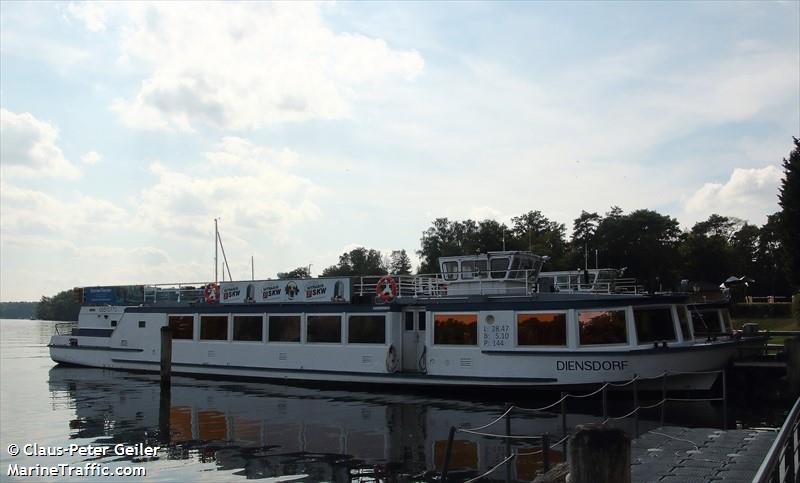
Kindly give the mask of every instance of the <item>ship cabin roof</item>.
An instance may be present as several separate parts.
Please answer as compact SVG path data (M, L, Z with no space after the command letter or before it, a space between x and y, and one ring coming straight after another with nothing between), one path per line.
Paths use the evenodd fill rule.
M487 253L471 255L448 256L439 258L440 271L444 280L448 282L472 282L476 280L518 280L533 279L537 277L543 263L547 258L525 251L491 251Z

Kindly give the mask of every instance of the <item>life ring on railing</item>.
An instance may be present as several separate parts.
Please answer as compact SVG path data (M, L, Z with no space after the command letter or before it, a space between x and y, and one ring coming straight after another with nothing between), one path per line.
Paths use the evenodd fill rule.
M398 290L397 283L391 275L385 275L379 279L375 287L376 296L383 302L388 302L392 300L397 296Z
M386 359L386 367L388 373L394 373L398 371L399 362L396 351L395 346L391 344L387 352Z
M206 285L203 292L204 300L208 303L215 303L219 302L220 296L220 288L219 284L213 282Z

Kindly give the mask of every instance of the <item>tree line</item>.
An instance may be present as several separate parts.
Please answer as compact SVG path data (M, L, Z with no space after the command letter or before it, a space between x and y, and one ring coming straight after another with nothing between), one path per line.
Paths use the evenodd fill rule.
M509 225L495 220L453 220L437 217L425 231L416 252L420 260L416 273L438 273L438 257L504 250L527 250L550 257L543 270L549 271L581 269L585 267L626 268L626 276L635 277L650 290L678 289L681 280L719 284L729 276L745 276L755 281L748 291L752 295L789 295L800 288L800 140L793 138L794 148L782 164L784 174L778 194L780 210L769 216L761 227L734 217L715 214L683 231L676 218L646 208L627 213L614 205L605 213L584 211L573 220L571 236L567 238L565 224L548 219L541 211L533 210L512 218ZM321 276L343 276L395 274L411 274L413 266L406 250L402 249L386 254L374 249L358 247L340 255L338 262L322 270ZM71 289L50 297L42 297L36 308L36 318L50 320L77 320L79 305ZM276 274L280 278L311 278L310 267L299 267L293 270Z
M565 225L549 219L541 211L533 210L512 218L509 225L493 220L454 220L438 218L426 229L420 242L418 273L439 273L438 257L504 250L526 250L550 257L544 269L548 271L581 269L585 267L626 268L626 276L635 277L651 290L678 289L681 280L719 284L729 276L748 277L755 281L748 291L752 295L788 295L800 287L800 140L794 137L794 147L788 159L783 160L784 176L778 194L780 211L768 216L767 222L760 227L734 217L715 214L695 224L688 230L682 230L677 219L646 208L627 213L614 205L605 213L583 211L573 220L571 237L567 238ZM359 247L341 255L338 263L323 270L321 276L343 276L365 274L410 273L411 265L405 250L394 251L386 258L377 250Z

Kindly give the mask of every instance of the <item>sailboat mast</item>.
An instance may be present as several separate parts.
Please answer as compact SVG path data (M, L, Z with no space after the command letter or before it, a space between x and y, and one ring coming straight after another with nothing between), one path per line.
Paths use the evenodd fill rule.
M215 265L214 274L214 279L215 283L219 283L218 274L218 242L219 238L218 231L217 220L215 217L214 221L215 231L215 248L214 267Z

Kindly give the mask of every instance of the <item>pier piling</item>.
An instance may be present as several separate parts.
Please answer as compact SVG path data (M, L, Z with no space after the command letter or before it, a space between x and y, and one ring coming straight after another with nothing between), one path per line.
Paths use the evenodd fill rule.
M171 373L172 351L172 332L170 326L165 326L160 328L161 342L160 376L161 388L163 389L169 390L171 386Z
M165 326L160 329L161 348L160 359L160 389L159 412L159 438L161 443L167 445L170 443L170 420L171 398L171 373L172 351L172 332L170 326Z
M575 434L570 438L570 482L575 483L631 483L631 440L622 429L589 425L579 427Z
M786 360L787 380L790 393L796 397L800 392L800 336L796 336L784 340L784 348L786 356Z

